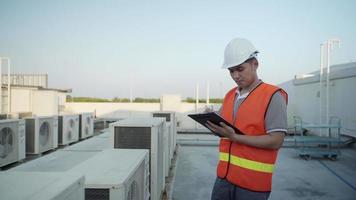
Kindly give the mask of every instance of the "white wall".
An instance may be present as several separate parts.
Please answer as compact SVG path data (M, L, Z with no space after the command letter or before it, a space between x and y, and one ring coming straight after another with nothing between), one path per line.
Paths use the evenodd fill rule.
M296 98L296 92L295 87L293 83L293 80L289 80L291 81L288 81L279 85L279 87L280 87L286 91L288 95L287 113L287 117L288 127L293 127L294 125L294 121L293 116L297 114L295 114L296 112L297 106L295 98Z
M67 113L93 112L96 112L97 117L117 118L138 117L147 117L152 115L151 113L156 111L160 111L160 103L77 103L67 102L65 108ZM195 113L195 103L180 103L180 105L177 105L175 110L177 118L177 121L179 125L178 129L206 129L200 125L196 127L196 123L186 115L191 113ZM202 112L206 109L206 104L199 104L198 108L198 112ZM215 110L219 109L221 104L210 104Z
M10 113L14 116L18 113L30 112L33 114L38 116L55 115L59 114L59 110L61 107L64 109L66 98L66 93L61 92L54 90L38 90L37 88L15 87L11 87L11 109ZM7 113L8 109L7 108L7 89L3 89L3 95L2 99L3 109L3 113Z
M336 116L340 116L342 119L343 132L350 135L356 137L356 77L352 77L354 78L340 79L335 83L335 90L332 92L333 98L330 99L333 103L330 110L332 115Z
M58 115L59 107L59 102L58 93L57 91L37 90L38 91L33 91L32 100L32 112L34 115L41 116L54 115Z
M31 89L12 88L11 91L11 113L24 112L31 112L32 102L31 103L31 98L33 90ZM7 108L6 107L3 111L6 113L7 112ZM3 91L3 94L7 94L7 91ZM7 100L3 100L6 101L7 103Z
M123 118L131 116L145 116L149 113L155 111L160 111L160 103L109 103L105 102L99 103L87 103L69 102L65 103L65 112L68 113L92 112L95 112L97 117L112 117Z
M355 137L356 137L356 89L356 77L350 77L335 79L330 81L329 98L329 116L336 116L342 119L342 133ZM320 124L320 85L318 81L313 83L310 83L294 85L294 87L286 87L287 92L290 92L296 94L291 98L289 100L293 107L289 111L288 116L295 116L293 115L301 116L304 121L311 123ZM324 96L326 93L325 84L322 90L322 123L326 123L326 96Z

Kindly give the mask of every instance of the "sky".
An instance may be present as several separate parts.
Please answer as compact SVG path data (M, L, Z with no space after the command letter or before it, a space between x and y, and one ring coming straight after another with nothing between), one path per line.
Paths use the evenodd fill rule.
M172 1L126 0L0 0L0 56L11 58L11 68L13 73L49 74L49 87L63 89L72 88L72 96L111 98L127 98L131 97L158 98L164 94L180 94L182 98L195 96L196 85L199 85L199 97L205 99L209 83L210 97L221 98L231 88L235 86L227 70L222 69L224 48L231 39L238 37L248 38L260 52L258 59L260 64L258 71L259 78L268 83L277 84L293 79L295 75L311 72L320 69L320 43L332 38L341 39L341 48L334 48L331 53L331 65L356 61L356 0L250 0L246 1L234 0L186 0Z

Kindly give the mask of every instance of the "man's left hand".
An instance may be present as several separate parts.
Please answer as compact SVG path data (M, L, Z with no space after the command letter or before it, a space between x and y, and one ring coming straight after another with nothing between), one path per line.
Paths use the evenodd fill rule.
M211 131L220 135L227 138L232 139L235 134L236 136L234 129L226 125L225 123L221 122L220 124L221 126L216 125L209 121L208 121L206 125Z

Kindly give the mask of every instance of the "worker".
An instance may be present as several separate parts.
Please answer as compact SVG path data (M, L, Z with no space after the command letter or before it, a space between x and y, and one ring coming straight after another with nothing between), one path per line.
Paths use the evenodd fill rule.
M211 200L264 200L269 198L271 190L273 170L275 166L278 150L283 144L285 134L287 131L287 116L286 112L287 102L287 93L281 88L265 83L257 77L257 71L259 64L257 57L258 52L251 42L242 38L237 38L229 42L225 49L223 69L228 69L233 80L237 85L226 94L219 114L226 120L242 132L242 134L235 133L234 129L223 123L217 125L210 122L206 124L210 130L222 136L220 139L219 150L219 162L217 168L217 177L212 192Z

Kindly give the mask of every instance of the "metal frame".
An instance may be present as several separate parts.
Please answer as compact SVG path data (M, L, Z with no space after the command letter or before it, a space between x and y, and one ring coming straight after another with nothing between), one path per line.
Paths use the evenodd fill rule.
M329 122L326 124L311 124L306 122L302 120L302 118L298 116L294 116L295 129L295 133L294 140L300 156L308 160L313 156L320 157L325 157L334 160L341 154L340 149L340 142L341 144L340 136L341 122L340 118L333 116L329 118ZM307 135L303 132L306 130L316 130L314 129L326 130L326 134L321 132L318 134L320 135L314 134Z

